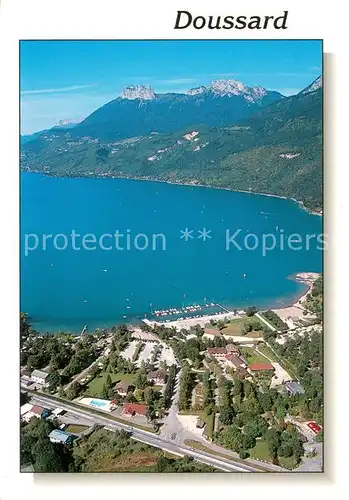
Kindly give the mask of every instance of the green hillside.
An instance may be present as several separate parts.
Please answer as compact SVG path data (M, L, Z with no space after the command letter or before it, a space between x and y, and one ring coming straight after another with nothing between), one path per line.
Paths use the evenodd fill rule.
M214 128L203 125L192 126L181 131L164 134L153 133L120 140L103 140L90 137L74 137L71 131L61 134L48 133L22 147L22 169L40 171L59 176L108 176L128 178L153 179L173 182L199 184L292 197L302 201L310 208L320 209L322 202L322 91L317 91L282 99L261 110L254 116L236 125ZM192 136L184 136L193 132Z

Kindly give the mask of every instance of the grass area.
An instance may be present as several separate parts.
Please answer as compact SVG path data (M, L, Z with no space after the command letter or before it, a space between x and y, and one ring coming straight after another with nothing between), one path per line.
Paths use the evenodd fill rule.
M153 450L142 451L130 453L127 453L114 457L106 455L95 460L90 460L86 472L146 472L150 471L156 463L160 452Z
M156 385L152 386L153 389L157 391L162 391L162 390L164 386L160 385Z
M215 414L216 413L213 413L209 415L203 414L200 416L205 423L204 433L207 437L212 439L213 435L214 428Z
M184 443L187 446L197 449L201 451L206 452L229 461L241 463L246 463L245 461L239 458L235 458L229 455L224 454L212 449L208 446L204 445L204 444L194 440L185 440ZM263 468L258 466L253 465L255 468L259 470L264 472L267 471Z
M69 424L65 430L67 432L73 433L74 434L78 434L88 429L88 426L84 425L73 424Z
M279 362L279 359L273 351L267 345L263 344L262 344L258 346L259 351L260 351L264 354L274 362Z
M248 364L261 363L270 363L267 358L255 351L253 348L249 347L241 347L241 351L245 356L248 362Z
M299 377L298 377L296 368L287 360L276 353L271 349L267 346L265 346L268 350L271 354L272 353L275 358L275 361L279 363L282 368L295 380L299 380ZM263 349L258 348L261 350Z
M244 336L252 338L257 338L262 336L262 330L263 324L254 316L252 321L260 323L260 330L255 330L244 334L242 329L243 325L251 319L251 318L242 317L244 318L240 318L232 319L221 332L221 333L225 335L240 336Z
M288 469L294 469L297 465L297 464L293 456L287 458L285 457L279 457L278 460L281 467Z
M266 442L262 440L258 440L256 443L255 447L249 450L250 456L253 458L266 461L267 462L271 462L271 459L269 453L268 446L267 442Z
M269 454L267 442L262 440L258 440L254 448L250 449L249 451L251 458L262 460L267 462L272 463L272 460ZM294 469L297 464L293 456L287 458L283 457L278 457L278 461L280 466L287 469Z
M100 396L105 382L108 375L106 372L102 372L89 382L85 391L86 396L96 397ZM120 381L124 381L129 383L131 385L134 383L135 375L133 374L115 373L117 374L109 374L113 383L116 383Z

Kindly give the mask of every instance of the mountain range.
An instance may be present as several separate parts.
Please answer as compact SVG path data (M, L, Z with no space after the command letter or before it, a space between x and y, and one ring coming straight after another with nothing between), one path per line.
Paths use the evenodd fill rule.
M156 94L150 86L128 86L119 97L98 109L81 122L68 129L60 127L39 133L30 142L22 143L21 154L21 165L24 170L33 170L59 176L106 176L160 180L171 182L208 185L291 197L303 202L309 208L321 209L322 200L322 80L320 76L296 96L286 97L275 91L266 90L262 87L248 87L235 80L217 80L210 85L191 89L185 94Z

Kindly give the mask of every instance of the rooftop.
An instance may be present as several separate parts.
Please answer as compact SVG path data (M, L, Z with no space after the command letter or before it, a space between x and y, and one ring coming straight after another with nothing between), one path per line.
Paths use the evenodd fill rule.
M43 408L41 407L42 406L34 405L31 410L32 413L39 415L41 415L43 411Z
M44 371L35 369L31 374L31 377L34 377L46 379L46 378L49 374L49 373Z
M266 363L255 363L248 366L248 368L252 371L273 371L274 369L273 365Z
M71 439L72 438L72 434L66 432L59 429L55 429L49 434L49 438L52 439L65 443Z
M126 403L124 403L123 408L123 412L129 414L129 415L133 415L135 413L139 415L146 415L146 405L142 404Z
M245 364L244 360L243 360L238 356L231 354L227 354L225 357L227 360L236 366L241 366Z
M211 348L208 348L207 350L208 354L227 354L227 352L225 348L223 347L215 347Z
M304 394L305 390L304 389L299 383L294 381L290 381L285 384L285 388L290 392L293 394Z
M239 352L238 347L233 343L231 343L226 345L226 350L229 352Z

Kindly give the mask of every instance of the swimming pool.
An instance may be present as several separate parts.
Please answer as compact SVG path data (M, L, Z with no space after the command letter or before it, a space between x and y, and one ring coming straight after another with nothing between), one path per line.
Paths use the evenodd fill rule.
M92 406L94 406L103 409L109 409L109 402L98 400L91 400L89 404Z

